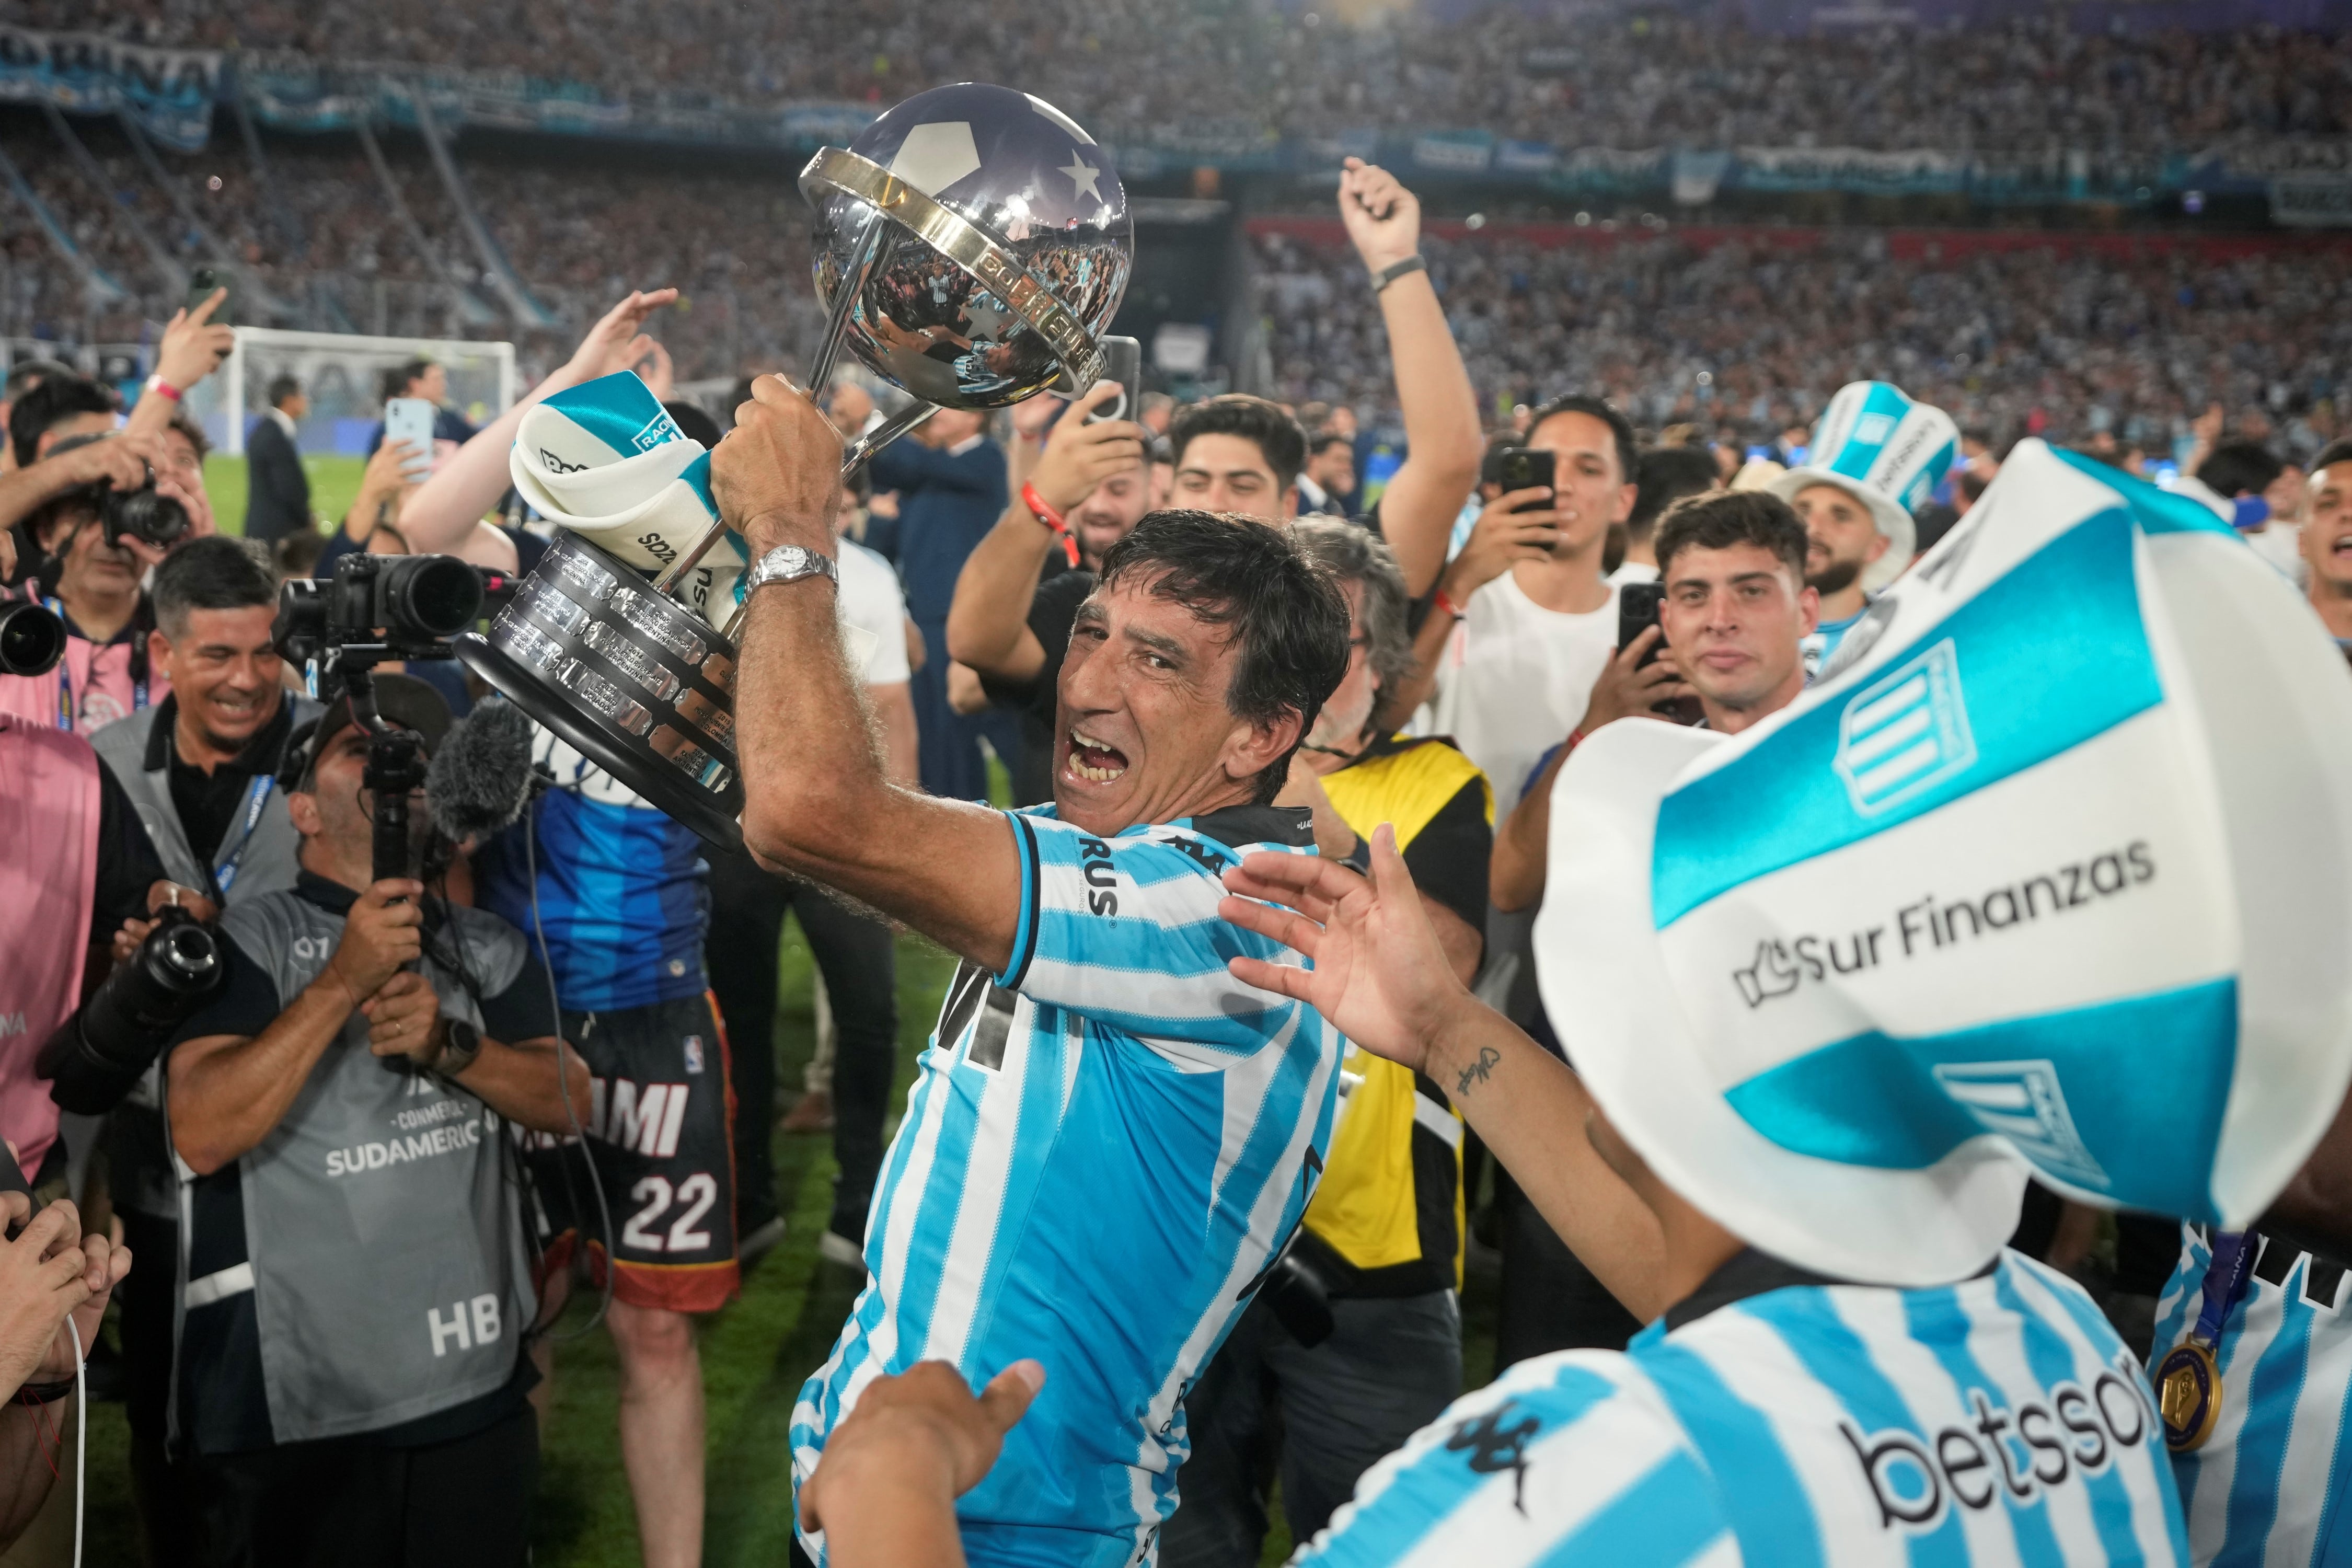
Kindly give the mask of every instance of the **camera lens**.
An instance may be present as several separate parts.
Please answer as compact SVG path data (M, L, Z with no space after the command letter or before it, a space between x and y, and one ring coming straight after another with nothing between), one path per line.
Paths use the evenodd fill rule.
M206 986L220 960L217 940L206 927L193 923L180 923L166 929L153 956L159 973L167 972L180 985L194 988Z
M53 669L65 653L66 631L61 619L42 605L30 599L0 603L0 674L37 677Z
M111 543L126 534L160 548L177 542L187 531L190 521L184 507L177 500L162 495L152 482L134 490L109 490L101 503L107 537Z
M484 593L479 574L473 566L453 556L427 555L392 561L383 569L376 584L377 622L395 638L445 639L469 628L480 616Z

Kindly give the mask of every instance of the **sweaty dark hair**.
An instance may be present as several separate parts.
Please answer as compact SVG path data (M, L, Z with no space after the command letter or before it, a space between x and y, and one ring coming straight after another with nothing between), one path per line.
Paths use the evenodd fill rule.
M1640 457L1638 438L1633 425L1622 412L1601 398L1580 395L1570 395L1553 399L1536 409L1527 425L1524 440L1530 445L1537 431L1550 418L1566 414L1581 414L1603 422L1612 433L1622 483L1637 482Z
M191 540L173 551L156 570L151 592L158 626L174 641L185 634L187 615L195 610L217 610L275 606L278 595L271 576L239 541L220 534Z
M1189 510L1150 512L1105 554L1097 591L1108 591L1126 577L1147 583L1152 596L1181 605L1202 621L1225 629L1237 660L1226 696L1227 710L1247 722L1265 723L1296 712L1302 740L1323 704L1345 677L1349 660L1349 617L1345 599L1328 574L1318 568L1286 531L1255 520ZM1253 804L1270 804L1284 784L1295 743L1255 777Z
M1234 435L1255 443L1276 479L1278 489L1288 489L1304 468L1307 458L1307 438L1297 422L1278 405L1247 394L1228 394L1184 406L1174 414L1168 432L1176 463L1181 467L1187 446L1196 437L1213 434Z
M1770 552L1788 566L1800 584L1804 579L1809 537L1805 527L1787 502L1763 491L1745 491L1706 495L1689 499L1670 509L1660 523L1655 539L1655 554L1661 579L1667 577L1675 555L1686 549L1723 549L1743 544L1758 545Z
M79 414L111 414L116 411L116 400L109 391L86 376L69 373L50 376L14 402L8 418L8 435L16 466L21 469L34 465L39 437L65 419Z
M1674 447L1654 448L1643 453L1638 461L1638 495L1626 524L1631 539L1646 539L1660 518L1675 501L1716 489L1720 476L1712 451L1701 447Z
M2352 462L2352 437L2339 437L2325 446L2313 460L2308 471L2315 476L2326 468L2338 463Z
M2217 445L2194 476L2224 500L2263 492L2278 478L2284 466L2281 459L2259 444L2251 442L2231 442Z

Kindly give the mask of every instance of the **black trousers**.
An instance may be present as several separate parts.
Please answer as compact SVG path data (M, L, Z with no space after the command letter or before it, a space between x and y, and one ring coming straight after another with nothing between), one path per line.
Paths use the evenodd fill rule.
M796 915L827 988L838 1039L834 1084L836 1185L831 1228L859 1242L881 1163L883 1126L895 1070L898 1026L894 942L887 923L853 912L813 886L763 871L745 855L706 848L715 914L705 944L706 963L729 1036L737 1112L735 1144L738 1237L745 1236L777 1215L772 1149L778 1069L773 1040L781 930L787 911Z
M469 1436L424 1447L391 1447L360 1437L301 1443L241 1454L196 1458L187 1462L190 1495L195 1500L201 1544L197 1560L210 1568L522 1568L529 1561L530 1517L541 1460L536 1418L527 1407Z
M1461 1317L1452 1290L1396 1298L1335 1298L1333 1335L1314 1348L1303 1347L1280 1322L1262 1294L1245 1311L1183 1401L1192 1453L1179 1471L1179 1507L1160 1537L1160 1568L1245 1568L1258 1562L1268 1524L1269 1484L1279 1475L1283 1508L1294 1542L1304 1545L1349 1498L1365 1470L1438 1416L1462 1391Z
M1612 1295L1558 1236L1514 1183L1498 1167L1496 1197L1503 1215L1502 1263L1496 1351L1496 1373L1524 1360L1568 1348L1621 1351L1643 1325Z
M174 1222L126 1208L115 1210L136 1266L114 1291L122 1352L131 1482L150 1568L187 1568L195 1563L192 1508L184 1493L184 1467L170 1459L166 1441L173 1354L173 1261L178 1256L178 1227Z

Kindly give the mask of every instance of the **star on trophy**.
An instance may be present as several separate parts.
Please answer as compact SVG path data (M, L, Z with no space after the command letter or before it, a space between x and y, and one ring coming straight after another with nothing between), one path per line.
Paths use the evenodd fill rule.
M1038 98L1000 87L963 82L913 96L875 121L847 146L819 150L798 178L815 211L814 278L829 316L804 383L822 395L844 350L915 400L847 444L844 473L940 409L1010 406L1055 384L1079 392L1100 379L1101 345L1132 270L1132 219L1110 155L1068 117ZM707 456L626 373L561 393L532 409L518 439L513 471L527 500L562 525L550 549L488 631L457 639L461 659L533 717L651 803L715 844L739 844L742 794L732 742L731 701L745 563L709 500Z

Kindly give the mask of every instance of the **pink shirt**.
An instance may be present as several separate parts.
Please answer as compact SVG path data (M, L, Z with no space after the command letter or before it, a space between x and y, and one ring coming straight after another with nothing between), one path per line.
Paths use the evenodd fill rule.
M32 1066L39 1047L78 1005L95 894L100 811L98 761L86 742L58 734L51 721L32 723L0 716L0 837L13 847L0 862L0 1133L14 1143L27 1177L37 1170L58 1131L58 1110Z
M70 728L83 737L144 707L159 705L171 689L167 677L151 665L146 671L143 693L132 672L133 654L144 638L135 624L125 638L98 646L71 629L70 620L65 657L56 669L38 677L0 676L0 713L54 728Z

